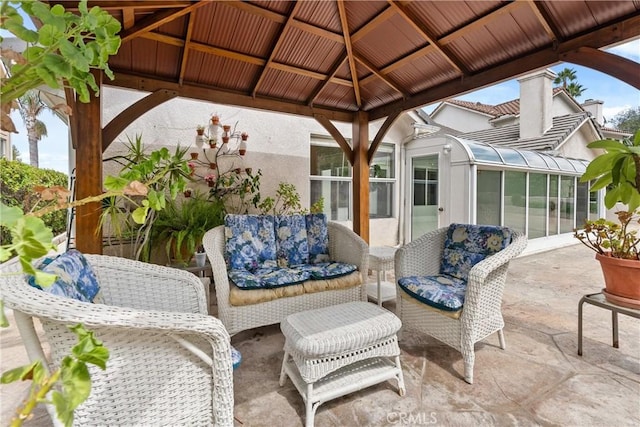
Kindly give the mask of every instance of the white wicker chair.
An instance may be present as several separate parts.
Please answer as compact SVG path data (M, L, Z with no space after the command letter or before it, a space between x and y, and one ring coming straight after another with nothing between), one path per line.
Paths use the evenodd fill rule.
M364 285L340 290L329 290L289 297L280 298L271 301L242 306L232 306L229 299L230 287L224 255L225 249L224 225L209 230L203 238L203 245L210 261L212 268L216 294L219 317L231 336L245 330L281 322L288 315L302 311L334 305L352 301L366 301L366 290ZM331 260L344 262L356 265L361 274L363 284L367 275L369 247L366 242L350 229L340 224L328 221L329 251Z
M233 426L233 382L229 335L220 321L209 315L203 285L196 276L185 271L109 256L85 255L95 271L101 287L100 303L91 304L49 294L29 286L22 274L6 276L20 271L19 264L14 262L3 265L1 271L0 297L14 312L16 322L31 360L41 359L56 366L78 340L68 327L82 322L111 351L106 371L90 365L92 388L89 398L75 410L75 425L144 425ZM44 328L44 337L51 349L51 362L46 359L39 338L34 329L33 318L39 319ZM48 408L54 424L58 424L52 408Z
M474 344L492 334L498 332L500 347L505 350L505 344L503 332L504 322L501 311L502 297L506 279L509 261L520 254L527 245L526 235L513 231L511 244L501 251L478 263L470 270L462 312L458 320L445 315L440 311L433 309L408 295L397 286L397 314L403 322L403 328L412 328L429 335L460 351L464 360L464 379L471 385L473 381L474 353ZM444 227L428 233L398 249L395 255L395 269L396 279L411 276L429 276L438 274L448 227Z

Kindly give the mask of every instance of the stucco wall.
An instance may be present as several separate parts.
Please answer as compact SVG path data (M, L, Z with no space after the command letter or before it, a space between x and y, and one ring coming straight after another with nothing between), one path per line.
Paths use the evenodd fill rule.
M123 149L122 142L140 133L145 144L152 149L165 145L174 151L176 145L191 146L191 151L199 151L195 145L196 126L208 124L211 115L216 114L220 116L221 124L237 125L237 130L249 133L248 150L241 167L249 167L262 170L261 191L263 197L274 195L279 183L283 181L295 184L303 206L309 207L309 151L311 135L329 136L328 132L314 119L270 112L222 105L180 98L176 98L158 106L145 114L125 130L107 150L105 158ZM399 172L399 154L396 150L396 187L393 218L370 220L370 246L398 245L398 204L400 199ZM103 126L131 104L144 97L146 93L132 91L109 87L103 89ZM384 137L384 142L399 143L413 133L412 122L416 120L408 115L402 115ZM350 139L352 132L352 123L333 122L344 136ZM369 124L369 138L373 139L383 120ZM105 166L105 174L118 172L114 166ZM205 191L207 187L200 183L200 188Z
M431 116L435 122L442 125L459 131L463 133L492 128L488 121L490 117L480 113L446 104L444 104L440 109L434 112L435 114Z

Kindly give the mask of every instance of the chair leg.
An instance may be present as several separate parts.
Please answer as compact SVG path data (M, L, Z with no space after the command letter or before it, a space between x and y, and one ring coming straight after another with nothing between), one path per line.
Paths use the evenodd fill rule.
M462 350L461 352L463 357L464 363L464 379L468 384L473 384L473 372L475 357L474 351L474 347L473 343L464 343L462 346Z
M506 344L504 336L503 329L499 329L501 330L498 330L498 334L500 346L501 349L504 350L506 349Z
M284 386L287 376L285 368L285 366L287 362L288 356L289 358L288 352L285 351L279 379L279 384L280 386Z

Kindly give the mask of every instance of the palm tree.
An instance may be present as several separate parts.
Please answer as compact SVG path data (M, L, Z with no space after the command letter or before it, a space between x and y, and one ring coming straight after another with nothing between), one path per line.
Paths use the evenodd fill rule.
M47 129L45 123L38 119L39 115L48 108L45 103L41 100L39 91L35 90L28 90L18 101L20 114L24 122L27 131L27 135L29 146L29 153L30 165L37 168L39 164L38 155L38 143L43 136L47 136Z
M587 90L587 88L583 88L577 81L577 75L575 69L565 68L559 72L553 82L556 86L561 85L572 97L576 98L582 95L583 92Z
M557 76L554 80L554 85L561 85L565 90L570 83L577 79L577 77L575 69L565 68L559 72L558 72Z
M583 88L582 85L581 85L576 82L570 82L565 88L565 89L572 97L576 98L582 95L582 93L588 88Z

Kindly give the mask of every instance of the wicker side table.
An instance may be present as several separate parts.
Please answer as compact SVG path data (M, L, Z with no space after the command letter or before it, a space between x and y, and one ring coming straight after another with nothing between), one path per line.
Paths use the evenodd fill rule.
M369 299L376 302L381 306L383 302L396 299L396 287L394 283L386 281L386 272L394 269L394 260L396 249L397 248L387 246L383 247L371 247L369 255L369 268L376 271L376 283L370 283L366 284L367 294Z
M286 378L290 378L305 402L306 412L305 426L313 427L315 411L322 403L395 377L401 397L406 392L399 357L400 353L396 334L401 326L401 320L389 311L374 304L358 301L292 314L282 321L281 329L285 337L284 356L280 377L280 386L284 385Z

